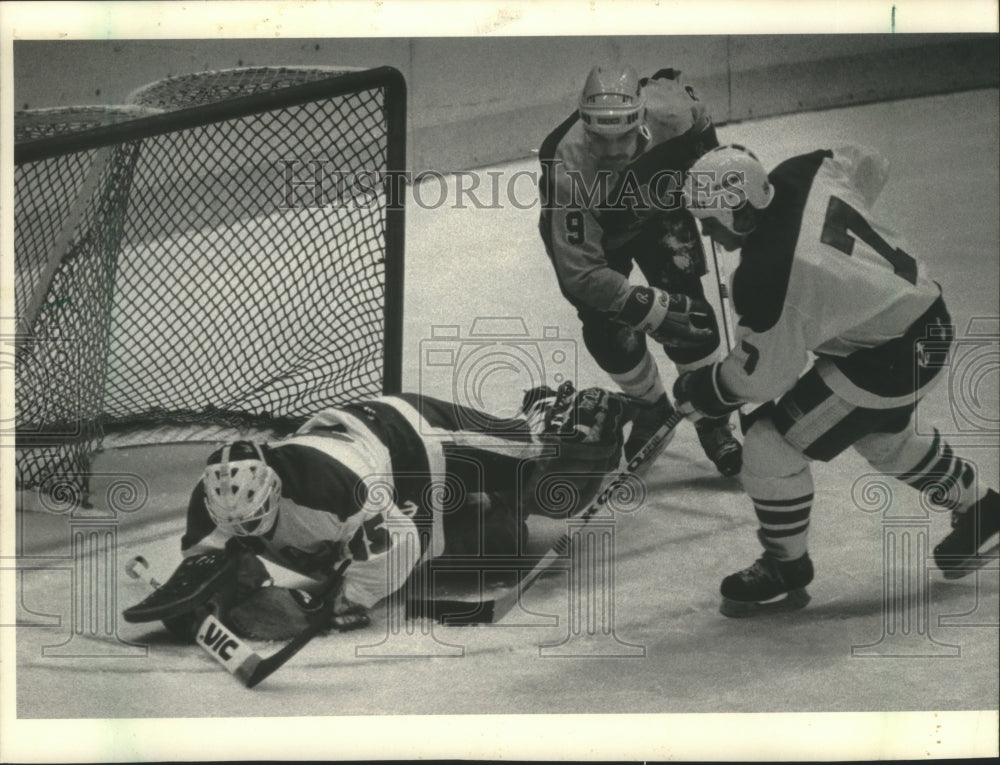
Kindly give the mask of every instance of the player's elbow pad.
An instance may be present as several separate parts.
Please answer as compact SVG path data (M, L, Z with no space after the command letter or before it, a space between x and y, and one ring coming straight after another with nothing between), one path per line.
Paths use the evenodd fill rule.
M701 300L680 294L670 294L654 287L636 286L631 291L623 307L616 318L647 334L658 342L670 345L681 343L701 344L713 338L713 325L708 305Z

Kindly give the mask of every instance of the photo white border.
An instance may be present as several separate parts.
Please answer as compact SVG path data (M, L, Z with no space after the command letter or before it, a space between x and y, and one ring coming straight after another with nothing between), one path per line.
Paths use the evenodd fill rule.
M226 719L226 745L221 746L215 719L16 720L14 629L0 629L0 760L25 762L274 759L451 759L784 760L918 759L996 755L997 711L976 712L864 713L727 715L568 715L297 718ZM13 123L13 39L316 38L318 29L335 29L338 37L398 37L490 35L570 35L927 32L998 32L998 2L925 0L812 2L741 2L737 0L550 0L546 2L459 2L455 0L344 0L340 2L147 2L126 4L102 2L50 3L0 3L0 118L5 128ZM9 129L4 129L0 160L2 186L0 230L0 318L13 316L13 149ZM10 501L14 483L13 449L0 449L0 482L4 510L0 527L0 558L13 558L15 533ZM14 573L1 571L0 624L14 622ZM0 418L13 417L13 400L3 391Z

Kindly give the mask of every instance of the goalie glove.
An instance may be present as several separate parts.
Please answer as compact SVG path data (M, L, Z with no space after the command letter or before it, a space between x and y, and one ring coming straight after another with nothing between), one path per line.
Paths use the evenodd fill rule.
M229 610L226 623L238 636L246 639L269 640L289 640L311 625L319 627L324 631L347 631L367 627L370 623L370 616L364 607L350 602L341 595L333 596L329 601L304 589L293 589L271 586L262 589Z
M274 640L287 640L302 632L307 626L320 627L325 633L333 630L341 632L367 627L371 620L366 608L347 599L343 593L343 571L346 565L342 565L321 585L294 589L273 586L262 588L230 609L227 615L227 624L238 636L249 639Z
M741 406L744 402L734 398L724 388L718 375L720 364L714 363L680 375L675 382L673 392L677 409L689 419L695 421L705 417L713 419L726 416Z
M670 348L681 349L695 348L714 342L715 332L710 308L705 301L682 294L670 294L655 287L635 286L631 291L623 307L616 318L638 330L647 334L657 342Z

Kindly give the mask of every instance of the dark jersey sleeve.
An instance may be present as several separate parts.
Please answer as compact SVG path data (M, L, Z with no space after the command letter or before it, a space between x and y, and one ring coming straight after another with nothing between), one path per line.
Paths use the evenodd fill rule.
M681 191L685 174L700 154L696 153L696 135L693 130L652 147L635 159L609 196L609 203L598 212L604 233L604 248L616 248L637 232L644 222L654 215L675 213L683 209ZM714 126L712 132L714 141Z
M337 461L317 450L306 446L290 443L266 449L267 462L276 471L282 481L282 496L304 507L330 513L342 521L361 511L367 496L364 485L356 474Z
M750 234L741 251L740 263L733 276L733 301L739 324L759 333L766 332L778 321L782 313L802 221L803 212L813 181L823 160L832 156L832 152L824 150L791 158L777 166L768 176L775 190L775 197L754 232Z

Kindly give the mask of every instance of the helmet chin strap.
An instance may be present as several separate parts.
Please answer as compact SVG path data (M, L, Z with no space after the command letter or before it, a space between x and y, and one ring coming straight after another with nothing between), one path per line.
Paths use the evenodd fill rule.
M757 226L757 210L747 202L743 207L733 212L733 226L732 233L738 236L746 236L755 230ZM739 220L745 221L748 225L740 225Z

